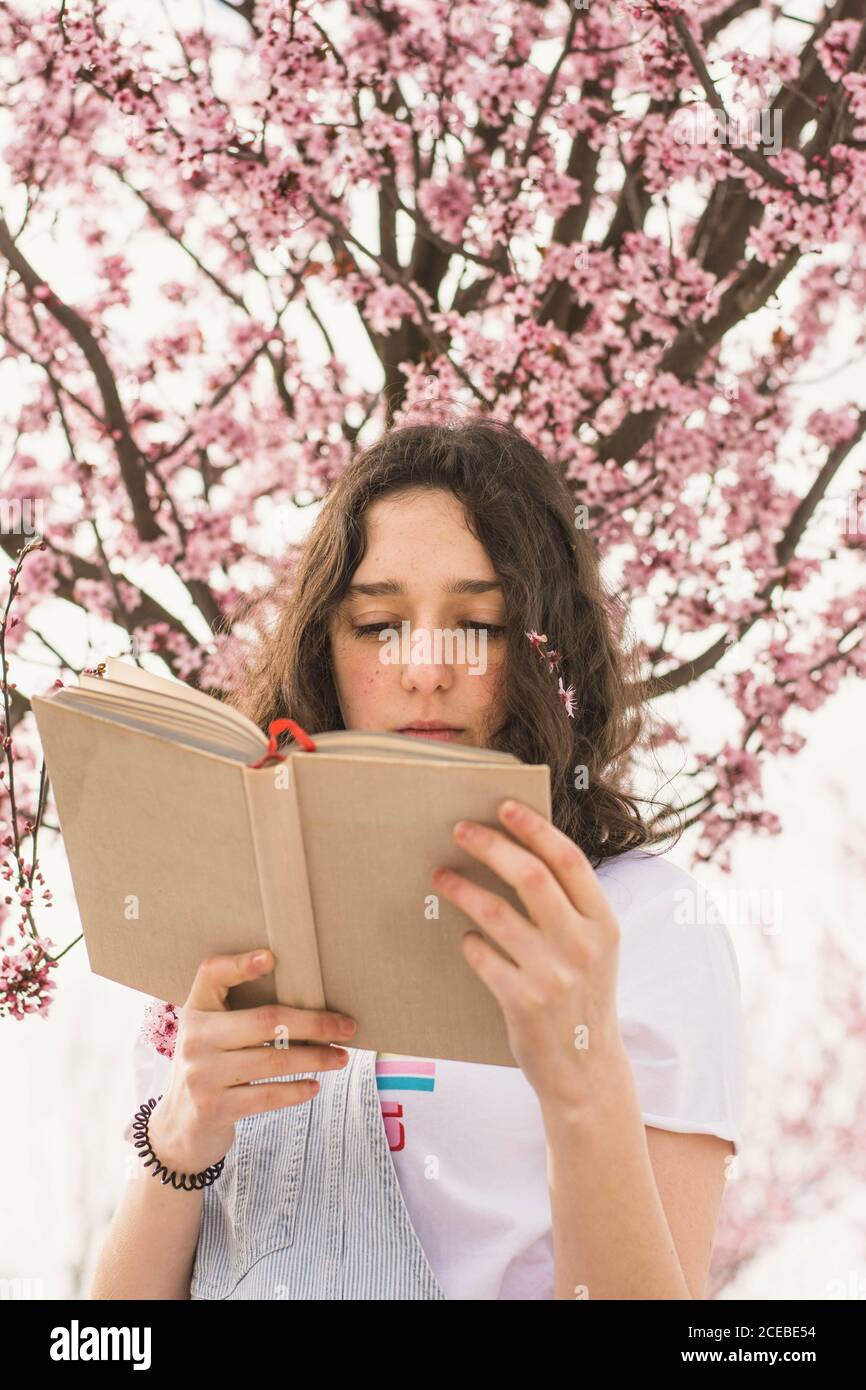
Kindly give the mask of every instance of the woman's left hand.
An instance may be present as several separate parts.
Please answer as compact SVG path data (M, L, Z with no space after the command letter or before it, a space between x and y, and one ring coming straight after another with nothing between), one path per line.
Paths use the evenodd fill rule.
M528 914L524 916L502 898L453 871L438 869L433 873L433 886L477 923L509 958L505 958L477 932L467 932L462 941L463 957L496 998L504 1014L513 1055L545 1107L591 1108L615 1070L627 1061L615 1008L620 928L588 859L573 841L523 802L504 802L497 808L501 822L520 844L500 832L474 822L459 822L454 830L455 842L482 862L513 888Z

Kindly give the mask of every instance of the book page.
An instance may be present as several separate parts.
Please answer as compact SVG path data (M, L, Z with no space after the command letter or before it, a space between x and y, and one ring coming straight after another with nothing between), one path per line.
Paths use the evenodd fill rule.
M108 657L105 662L108 678L144 690L170 695L196 705L205 710L213 711L215 707L242 731L260 741L265 747L267 740L256 724L232 706L188 685L184 682L146 671L132 663L113 657Z
M64 688L77 695L81 694L89 704L99 708L111 707L121 714L126 713L132 717L148 721L157 729L165 725L178 729L186 728L213 737L219 733L228 744L240 750L251 750L251 760L265 752L267 741L262 734L255 740L219 711L204 710L174 696L134 689L130 685L109 679L85 678L87 685Z

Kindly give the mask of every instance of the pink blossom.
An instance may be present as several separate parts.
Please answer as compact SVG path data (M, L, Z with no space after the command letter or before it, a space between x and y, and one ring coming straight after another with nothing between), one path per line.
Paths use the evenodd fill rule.
M465 178L456 172L452 172L442 183L427 182L418 189L418 200L420 208L437 231L452 242L459 241L474 201L469 184Z
M558 689L559 697L563 704L569 717L574 717L575 699L575 689L572 684L566 689L563 685L562 679L558 678Z
M168 1058L173 1056L179 1025L179 1016L176 1007L158 1000L147 1006L141 1032L145 1038L156 1050L159 1054Z

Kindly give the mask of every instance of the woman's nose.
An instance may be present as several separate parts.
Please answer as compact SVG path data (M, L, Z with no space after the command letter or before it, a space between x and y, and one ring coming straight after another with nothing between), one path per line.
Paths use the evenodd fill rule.
M447 647L442 638L442 628L416 626L408 633L402 679L405 686L422 690L430 690L449 687L454 677L453 661L447 661Z

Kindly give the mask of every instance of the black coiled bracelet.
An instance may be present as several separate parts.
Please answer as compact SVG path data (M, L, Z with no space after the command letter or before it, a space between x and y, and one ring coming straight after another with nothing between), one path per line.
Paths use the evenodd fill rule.
M160 1162L151 1147L148 1132L149 1117L163 1095L144 1103L136 1113L132 1126L135 1147L142 1150L140 1156L145 1162L145 1168L154 1165L152 1176L160 1176L163 1185L170 1183L177 1190L193 1191L211 1184L221 1175L225 1161L225 1156L201 1172L189 1175L185 1174L181 1175L179 1181L176 1170L169 1173L165 1165Z

